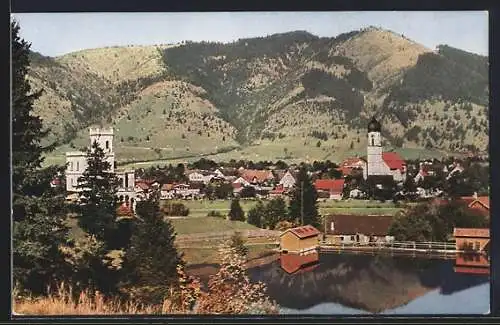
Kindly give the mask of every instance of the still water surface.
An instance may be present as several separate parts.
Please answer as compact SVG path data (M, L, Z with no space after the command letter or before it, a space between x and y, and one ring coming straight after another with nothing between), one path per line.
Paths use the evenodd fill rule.
M328 253L321 253L318 264L301 271L289 274L282 269L279 260L249 269L250 278L254 281L261 281L267 284L269 295L278 303L283 314L438 314L487 314L490 306L490 287L489 276L454 272L455 260L440 260L418 259L406 257L370 256Z

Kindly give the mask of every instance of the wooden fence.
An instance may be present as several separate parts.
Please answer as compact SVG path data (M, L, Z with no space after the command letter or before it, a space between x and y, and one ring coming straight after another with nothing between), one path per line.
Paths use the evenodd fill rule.
M403 242L381 243L373 243L361 244L357 243L347 244L337 244L323 241L320 245L320 250L328 252L352 252L358 254L367 254L384 253L392 255L417 256L422 256L453 259L460 251L456 249L456 246L454 242Z
M428 250L437 250L452 251L456 251L456 246L455 242L416 242L412 241L400 242L372 242L364 244L360 243L335 243L329 240L320 242L322 246L337 247L342 249L357 248L372 248L391 249L395 249Z

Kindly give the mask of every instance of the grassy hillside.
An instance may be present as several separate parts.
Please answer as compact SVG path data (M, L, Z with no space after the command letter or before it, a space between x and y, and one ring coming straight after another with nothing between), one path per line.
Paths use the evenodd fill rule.
M386 146L426 155L425 151L446 152L477 149L486 150L488 135L488 58L443 45L432 51L394 32L371 27L329 38L320 38L303 31L299 31L237 41L229 44L201 42L178 45L113 47L81 51L50 59L34 53L30 78L36 89L44 88L45 93L37 103L37 110L53 130L51 137L64 143L47 161L60 161L65 150L88 144L87 127L93 124L113 125L115 129L115 146L120 162L188 160L206 156L214 160L240 158L296 161L326 159L337 161L356 151L364 151L366 144L366 123L373 114L381 119Z

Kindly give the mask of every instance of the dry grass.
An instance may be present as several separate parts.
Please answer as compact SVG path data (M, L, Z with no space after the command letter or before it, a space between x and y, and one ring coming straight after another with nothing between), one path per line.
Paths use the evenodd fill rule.
M75 301L72 297L73 293L72 288L62 283L58 288L46 297L32 298L34 297L20 297L14 294L13 303L13 309L16 313L24 315L106 315L129 314L154 314L170 312L167 308L168 302L161 306L145 306L131 302L121 303L116 299L107 299L98 292L83 291Z

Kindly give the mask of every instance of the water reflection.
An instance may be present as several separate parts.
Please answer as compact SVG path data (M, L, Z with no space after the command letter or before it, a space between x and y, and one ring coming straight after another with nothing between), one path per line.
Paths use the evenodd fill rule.
M269 264L255 267L249 270L251 278L256 281L262 281L268 285L268 293L282 307L284 312L293 313L337 314L380 313L450 313L450 305L460 312L461 295L456 294L468 289L473 290L476 310L468 310L469 313L483 313L489 309L489 276L482 274L454 272L455 260L414 259L403 257L352 255L331 253L320 253L316 262L313 255L305 256L283 256L278 260Z

